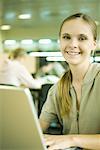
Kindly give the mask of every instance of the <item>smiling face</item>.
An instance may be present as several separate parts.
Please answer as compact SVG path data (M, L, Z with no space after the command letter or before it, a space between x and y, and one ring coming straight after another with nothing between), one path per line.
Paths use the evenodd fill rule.
M77 18L75 19L67 20L63 25L61 29L60 38L60 48L63 55L67 62L72 65L77 65L82 63L86 63L90 61L90 57L92 49L93 50L95 50L96 46L96 43L94 39L92 30L90 25L82 19L81 18Z

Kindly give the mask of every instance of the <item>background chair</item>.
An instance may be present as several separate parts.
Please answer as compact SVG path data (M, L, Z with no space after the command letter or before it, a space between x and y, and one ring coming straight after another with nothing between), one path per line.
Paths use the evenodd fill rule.
M47 96L49 90L53 84L45 84L43 85L42 86L42 87L40 91L39 92L39 96L38 109L38 116L40 116L41 111L44 104L46 100Z
M43 106L47 98L48 92L52 85L53 87L53 84L52 84L44 84L39 92L39 96L38 109L38 117L39 117ZM60 124L58 123L60 122L52 122L50 126L47 131L47 133L52 134L62 134L62 128Z

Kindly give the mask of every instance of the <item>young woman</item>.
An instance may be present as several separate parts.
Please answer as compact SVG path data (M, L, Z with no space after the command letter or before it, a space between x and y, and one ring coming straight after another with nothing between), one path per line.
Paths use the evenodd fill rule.
M100 150L100 64L95 63L91 63L90 60L91 53L93 53L96 47L97 32L97 28L95 22L88 16L82 13L72 15L64 20L61 26L59 35L61 51L66 61L69 65L69 69L62 77L59 82L52 87L49 92L46 103L44 105L40 118L40 123L43 130L44 131L47 129L52 121L57 119L60 123L63 128L63 135L45 135L46 140L46 144L49 145L49 150L60 149L65 149L71 147L79 147L85 149L91 149Z

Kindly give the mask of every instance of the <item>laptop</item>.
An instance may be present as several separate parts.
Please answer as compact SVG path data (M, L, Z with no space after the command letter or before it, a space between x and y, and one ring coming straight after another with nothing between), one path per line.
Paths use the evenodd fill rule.
M36 109L33 102L33 99L30 92L27 88L25 89L17 87L7 86L0 85L0 150L46 150L46 148L43 141L43 137L42 133L38 120Z
M38 120L37 113L33 100L33 98L28 88L24 89L19 87L10 86L0 85L0 150L47 150L46 145L45 147L42 131ZM76 148L69 148L65 150L76 150Z

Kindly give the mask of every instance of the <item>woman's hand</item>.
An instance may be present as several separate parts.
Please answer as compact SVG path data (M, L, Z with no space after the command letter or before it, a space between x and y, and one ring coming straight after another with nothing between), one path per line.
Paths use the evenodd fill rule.
M70 135L46 135L48 134L44 135L46 146L48 146L48 150L57 150L64 149L74 146L73 143L72 136Z

